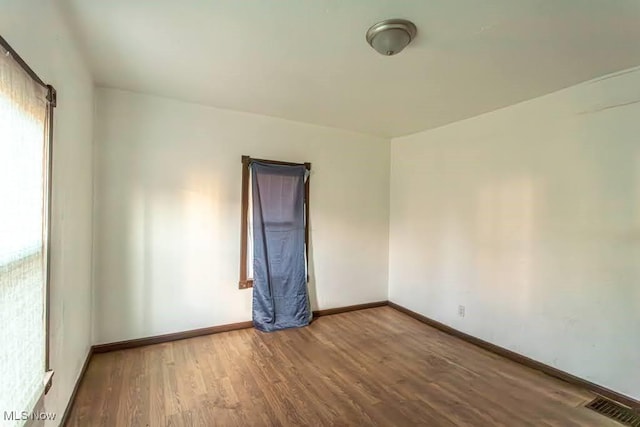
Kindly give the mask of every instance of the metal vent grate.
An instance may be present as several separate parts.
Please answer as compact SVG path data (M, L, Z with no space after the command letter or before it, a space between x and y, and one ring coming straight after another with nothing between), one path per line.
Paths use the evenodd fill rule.
M598 397L586 405L586 407L607 417L617 421L625 425L635 427L640 427L640 413L608 399L600 397Z

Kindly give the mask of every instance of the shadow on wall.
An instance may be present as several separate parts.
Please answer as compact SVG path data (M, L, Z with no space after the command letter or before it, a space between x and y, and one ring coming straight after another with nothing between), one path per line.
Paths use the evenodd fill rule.
M532 285L534 281L533 276L535 272L534 264L536 257L533 237L538 206L543 200L543 195L533 179L525 176L491 184L480 189L476 198L476 244L477 252L475 258L479 282L495 287L509 286L507 289L494 289L499 292L506 292L517 297L517 302L512 297L508 300L497 300L496 303L516 305L519 312L524 315L530 310ZM516 287L518 292L513 292Z
M184 328L190 316L184 313L202 314L225 306L225 293L216 294L221 283L228 283L230 293L237 290L237 280L229 281L229 265L222 269L220 253L232 250L228 244L231 233L222 226L225 215L231 214L222 209L222 198L214 176L209 173L202 177L194 175L183 186L164 180L151 185L136 178L131 180L136 183L119 202L121 212L115 213L118 228L125 234L119 238L103 237L112 242L109 255L110 261L102 266L114 270L110 276L114 288L101 290L107 293L104 297L110 299L109 293L114 292L113 298L118 301L121 307L113 321L119 326L116 331L126 331L133 336L150 333L155 330L170 331ZM174 323L182 319L182 327ZM102 313L102 318L107 318L108 313Z
M309 218L309 258L307 262L308 264L308 274L309 278L308 283L308 287L309 299L311 310L318 310L318 303L316 281L315 271L314 256L313 234L312 231L313 230L312 223L312 216L310 213Z
M640 261L640 150L637 151L635 162L635 191L636 195L635 199L634 208L635 225L632 233L635 251L635 259ZM636 312L640 312L640 286L635 285L636 292L635 305ZM640 278L640 262L635 263L635 270L634 277Z

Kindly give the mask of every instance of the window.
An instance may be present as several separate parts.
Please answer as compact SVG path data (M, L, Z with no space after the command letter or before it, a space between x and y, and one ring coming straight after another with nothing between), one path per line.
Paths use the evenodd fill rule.
M53 110L55 103L55 89L44 84L0 36L0 201L0 331L0 410L10 412L33 411L51 382L51 374L48 370L48 288L48 228L50 191L50 158Z
M241 243L240 266L240 273L239 288L241 289L253 287L253 239L251 179L250 168L250 163L254 160L266 163L285 165L301 165L302 163L294 163L278 161L258 159L253 159L248 156L242 156L242 191L241 214ZM305 182L305 248L307 261L309 257L309 180L308 176ZM304 163L305 166L309 172L311 168L311 163Z

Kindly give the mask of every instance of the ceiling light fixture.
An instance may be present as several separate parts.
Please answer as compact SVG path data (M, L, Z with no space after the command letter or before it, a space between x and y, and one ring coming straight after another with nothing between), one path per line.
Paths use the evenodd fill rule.
M387 19L372 26L366 33L366 40L376 51L383 55L388 56L394 55L400 52L415 38L417 31L416 26L410 21L402 19Z

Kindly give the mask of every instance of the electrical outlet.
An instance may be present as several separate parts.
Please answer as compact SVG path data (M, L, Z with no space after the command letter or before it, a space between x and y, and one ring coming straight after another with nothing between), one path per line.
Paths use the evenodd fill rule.
M459 305L459 307L458 311L459 317L465 317L465 306L461 305Z

